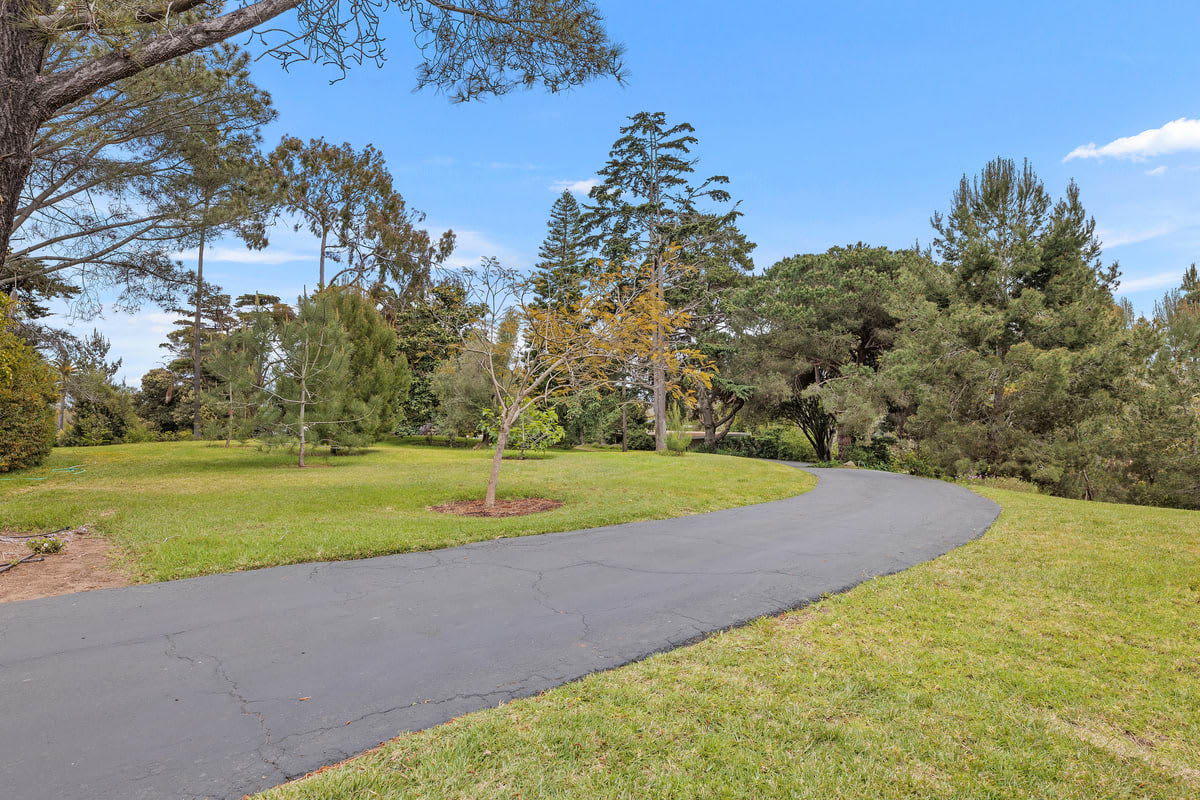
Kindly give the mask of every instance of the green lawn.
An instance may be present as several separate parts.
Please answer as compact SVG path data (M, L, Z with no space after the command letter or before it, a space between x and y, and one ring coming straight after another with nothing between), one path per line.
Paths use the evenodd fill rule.
M874 800L892 798L1078 798L1200 798L1200 513L1087 503L983 489L1005 507L1001 519L985 537L928 564L866 584L801 611L758 622L676 651L417 734L409 734L337 768L264 794L262 799L335 798L794 798Z
M55 449L43 468L0 476L0 490L0 530L45 531L88 524L120 546L122 565L135 580L152 581L305 561L347 559L457 545L466 542L685 515L793 496L816 485L812 476L778 464L698 454L669 458L648 453L556 452L546 458L504 461L499 497L541 496L566 501L564 508L517 518L481 519L430 512L427 506L484 496L491 453L481 450L382 445L361 456L310 458L311 468L296 469L294 454L189 442ZM87 471L77 476L53 469L82 464Z

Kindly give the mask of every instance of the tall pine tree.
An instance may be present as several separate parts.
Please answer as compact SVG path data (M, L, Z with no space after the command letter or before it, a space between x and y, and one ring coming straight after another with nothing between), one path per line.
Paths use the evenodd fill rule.
M579 301L579 284L587 272L589 264L589 249L585 243L586 231L581 208L572 194L565 190L555 201L551 209L547 235L539 250L534 281L535 301L543 306Z

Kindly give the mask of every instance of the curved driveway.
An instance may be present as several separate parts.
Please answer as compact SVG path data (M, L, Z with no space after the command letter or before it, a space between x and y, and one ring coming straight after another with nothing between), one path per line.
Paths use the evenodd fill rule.
M638 659L749 619L796 607L829 592L933 558L984 533L999 511L995 504L952 484L871 471L811 470L820 480L815 490L795 498L690 517L485 542L445 550L352 561L289 566L0 605L0 795L12 799L239 797L372 747L406 730L415 730Z

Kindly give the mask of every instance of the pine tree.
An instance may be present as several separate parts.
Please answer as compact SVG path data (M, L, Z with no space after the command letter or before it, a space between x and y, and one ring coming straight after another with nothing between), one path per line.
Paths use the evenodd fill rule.
M892 376L920 407L906 425L931 459L950 474L973 472L1021 477L1066 495L1095 497L1094 477L1101 470L1097 427L1115 412L1117 385L1131 367L1124 315L1111 294L1117 278L1116 265L1103 266L1094 222L1083 209L1076 184L1070 183L1063 198L1055 203L1028 163L1019 167L1010 159L995 159L973 181L963 176L948 214L934 214L934 251L941 263L916 265L900 295L908 300L898 315L904 318L896 348L884 359Z
M629 118L630 124L622 127L604 168L598 174L603 181L592 189L585 219L589 232L588 242L610 263L632 262L639 273L645 266L651 288L660 304L667 305L670 290L699 267L699 257L719 242L729 243L738 213L735 206L716 213L700 208L705 201L723 206L732 200L724 186L729 182L726 176L714 175L695 185L691 182L697 160L690 157L691 147L698 142L689 123L669 125L664 112L641 112ZM667 381L672 345L662 329L652 330L651 380L656 450L666 451Z
M553 203L548 224L548 233L539 250L534 279L535 301L545 306L578 301L580 291L579 284L588 271L588 248L585 242L586 234L581 208L572 194L565 190Z

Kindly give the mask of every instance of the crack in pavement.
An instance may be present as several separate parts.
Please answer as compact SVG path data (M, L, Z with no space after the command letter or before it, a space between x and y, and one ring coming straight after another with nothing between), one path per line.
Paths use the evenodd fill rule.
M428 727L470 711L500 704L676 647L768 614L776 614L943 552L982 534L997 516L995 504L952 484L860 471L817 470L818 488L795 499L683 518L482 542L432 553L409 553L364 560L290 566L0 605L4 661L0 669L0 786L5 796L135 800L185 796L237 798L378 745L404 731Z

